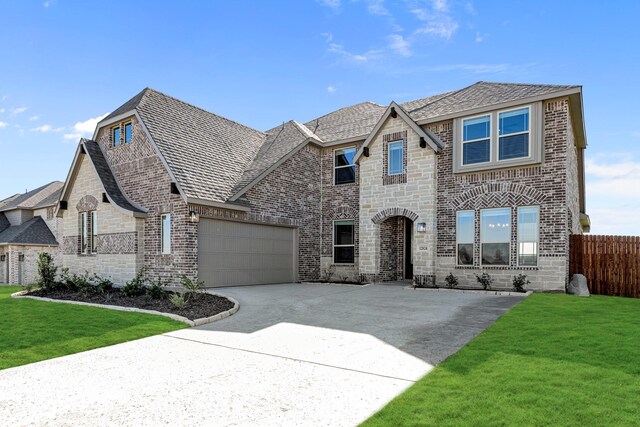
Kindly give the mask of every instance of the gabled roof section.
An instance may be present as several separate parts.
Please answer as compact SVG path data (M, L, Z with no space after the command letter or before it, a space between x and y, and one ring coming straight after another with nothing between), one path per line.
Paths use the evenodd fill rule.
M88 156L89 160L98 176L108 200L121 210L135 217L142 217L146 216L146 210L136 205L128 199L122 190L111 170L98 144L94 141L85 139L81 139L79 144L68 176L61 193L60 200L66 201L73 186L78 172L81 165L83 156Z
M266 132L266 138L252 163L246 169L234 188L230 201L234 201L261 179L276 167L294 154L308 143L313 142L317 144L321 144L322 140L310 131L306 126L294 121L290 121L281 125Z
M0 232L0 244L6 244L41 245L46 246L59 245L51 231L44 221L39 215L30 220L18 226L11 226Z
M4 213L0 212L0 233L11 226L11 225L9 221Z
M364 148L369 146L376 137L388 118L393 114L397 114L397 116L405 121L409 127L421 137L435 152L439 152L445 145L436 135L429 131L424 129L415 123L415 122L399 104L392 102L374 127L365 141L356 154L353 162L357 162L364 150Z
M443 118L479 108L497 105L513 101L522 100L538 97L550 97L555 94L568 93L580 91L581 86L569 85L523 84L511 83L497 83L481 81L462 89L402 104L403 107L414 120L419 123L432 119Z
M385 112L386 107L370 102L364 102L358 104L343 108L309 121L304 124L312 133L327 143L338 141L348 141L356 138L365 139L379 120L380 116Z
M16 209L28 209L30 210L47 207L55 205L58 199L61 190L64 184L59 181L55 181L25 193L12 196L11 197L0 202L0 212Z
M146 92L153 89L145 88L140 92L133 97L108 115L100 121L100 123L108 121L123 114L131 112L135 110L140 103Z

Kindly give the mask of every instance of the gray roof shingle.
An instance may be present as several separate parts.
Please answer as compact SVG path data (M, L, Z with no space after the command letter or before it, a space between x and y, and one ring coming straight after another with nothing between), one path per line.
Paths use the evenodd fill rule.
M369 101L343 108L312 120L304 124L307 128L325 142L330 142L360 137L366 138L366 136L371 131L387 108Z
M39 215L20 225L16 226L11 226L0 232L0 244L20 244L43 245L59 245L51 231L44 221Z
M9 221L4 213L0 212L0 232L4 231L6 229L11 226L10 222Z
M19 208L28 209L35 209L55 205L58 199L61 190L64 184L58 181L55 181L25 193L13 196L0 202L0 212Z

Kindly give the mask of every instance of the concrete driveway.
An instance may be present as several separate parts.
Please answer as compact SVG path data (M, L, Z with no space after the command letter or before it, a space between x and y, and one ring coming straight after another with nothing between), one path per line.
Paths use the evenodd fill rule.
M216 292L232 296L240 302L240 311L231 317L215 323L11 369L0 371L0 419L9 425L75 425L87 423L105 425L357 425L430 370L434 365L459 349L523 298L517 297L405 290L400 286L377 285L364 287L349 287L309 284L217 288Z

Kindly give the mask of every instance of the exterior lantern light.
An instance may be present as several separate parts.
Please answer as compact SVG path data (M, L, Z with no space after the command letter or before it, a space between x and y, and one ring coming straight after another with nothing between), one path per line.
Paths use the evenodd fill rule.
M417 224L417 232L423 233L426 232L426 223L422 222Z
M189 213L189 218L192 223L196 223L199 222L200 216L195 210L191 210Z

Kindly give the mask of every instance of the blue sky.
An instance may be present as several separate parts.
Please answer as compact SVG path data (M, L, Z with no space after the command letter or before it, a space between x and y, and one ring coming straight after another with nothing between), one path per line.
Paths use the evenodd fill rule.
M640 96L639 2L557 1L529 1L493 2L441 0L205 1L97 2L59 0L0 1L0 198L55 180L65 180L78 138L91 135L97 119L148 86L263 131L292 118L302 122L342 107L367 100L385 104L419 98L454 89L482 80L493 81L583 85L587 133L587 207L595 234L640 234L640 124L637 100Z

